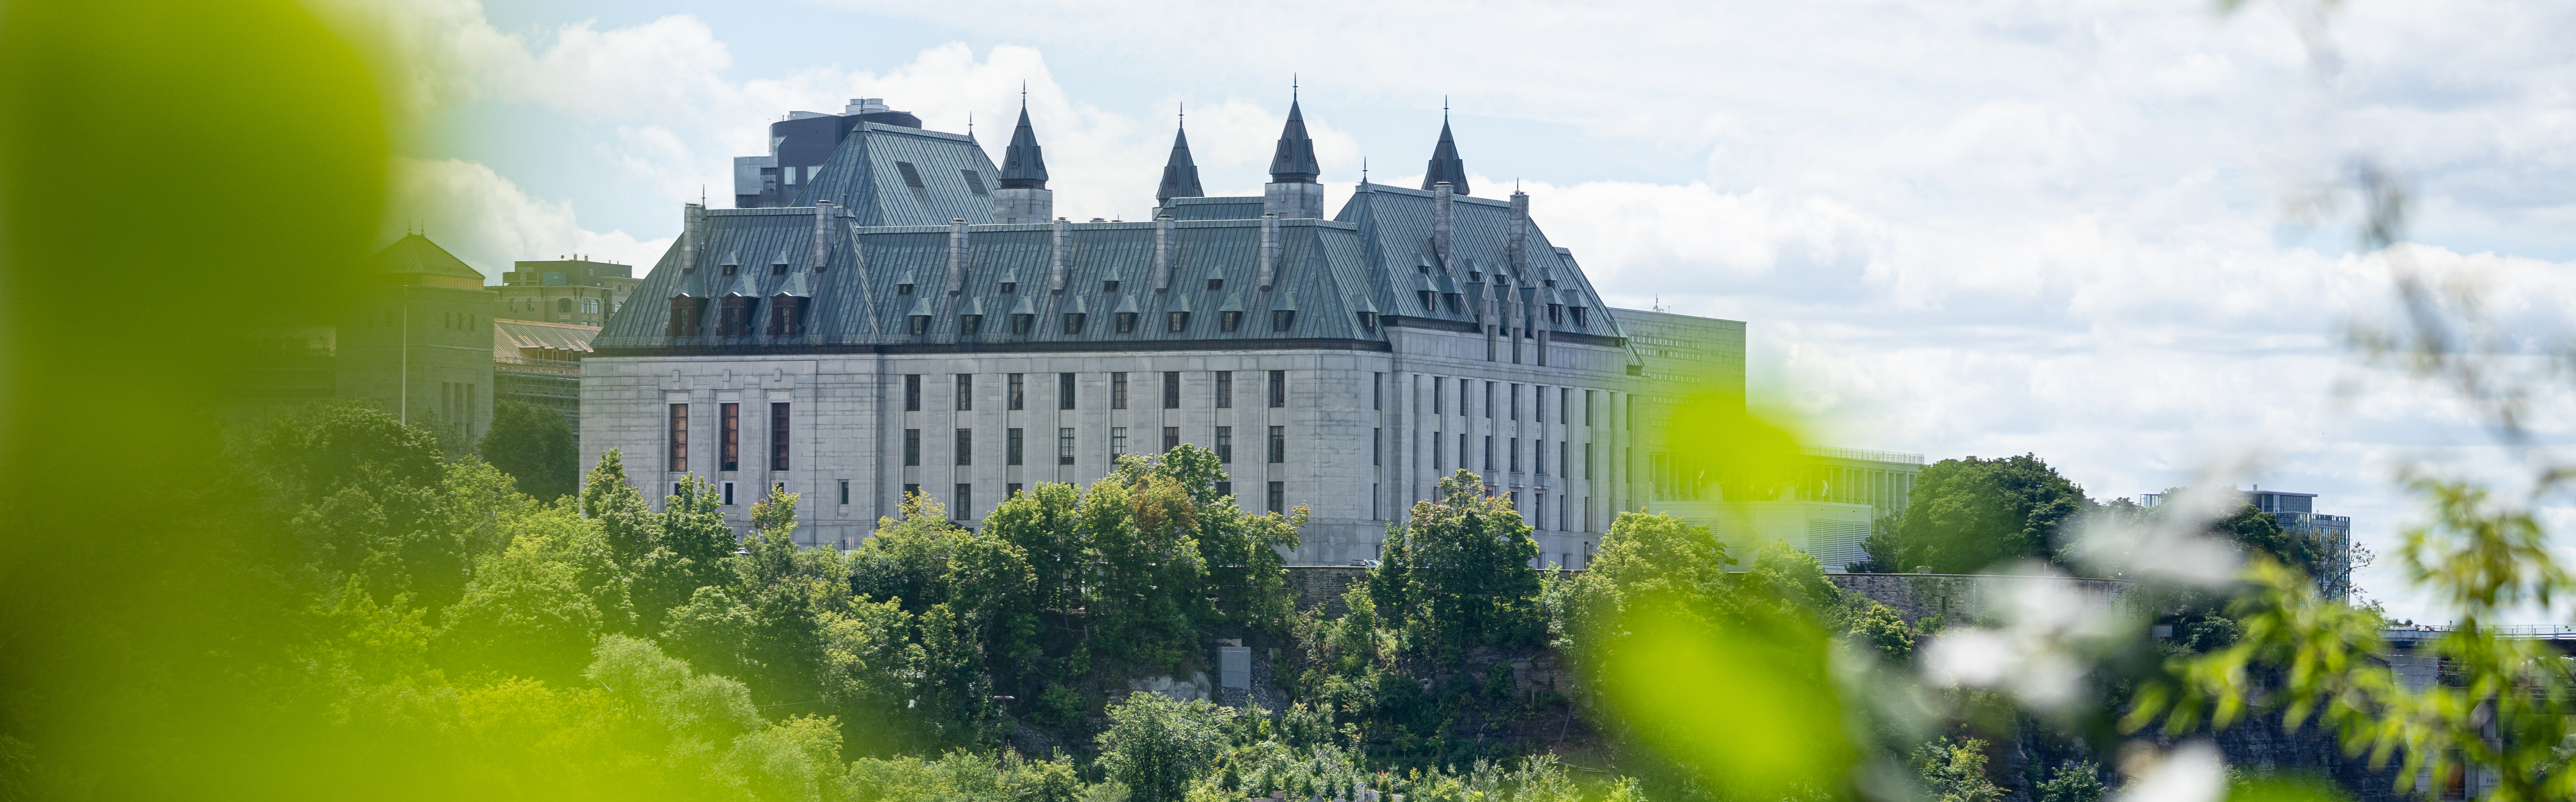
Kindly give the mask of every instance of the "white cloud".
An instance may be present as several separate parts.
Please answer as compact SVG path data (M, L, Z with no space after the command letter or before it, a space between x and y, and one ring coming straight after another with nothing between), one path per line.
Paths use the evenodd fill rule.
M535 199L485 165L457 160L420 160L403 158L393 165L389 228L379 238L390 241L416 220L433 240L496 282L513 261L550 259L579 254L591 259L636 265L639 278L669 246L671 238L639 239L622 231L592 232L579 227L569 204Z

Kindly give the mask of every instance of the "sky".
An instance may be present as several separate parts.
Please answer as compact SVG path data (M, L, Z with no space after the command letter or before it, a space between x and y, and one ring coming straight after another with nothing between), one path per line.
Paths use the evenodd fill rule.
M1063 217L1144 218L1182 105L1209 194L1256 194L1295 82L1335 208L1358 178L1417 185L1447 107L1476 195L1528 191L1538 225L1575 255L1612 304L1747 321L1749 376L1760 403L1811 425L1821 443L1946 458L2036 453L2101 500L2196 484L2308 491L2384 555L2421 516L2396 479L2407 468L2512 480L2533 456L2496 448L2465 408L2436 389L2369 366L2345 343L2352 326L2392 322L2395 270L2480 290L2500 348L2524 367L2565 343L2576 274L2576 4L2346 0L2327 13L2299 0L2252 2L2225 16L2201 0L1989 0L1965 3L1192 3L813 0L699 6L666 2L316 0L329 19L384 41L388 110L424 131L399 143L386 241L414 225L490 276L514 260L575 255L648 266L670 244L687 201L729 206L731 156L764 154L767 123L795 110L837 112L853 97L880 97L942 131L968 127L998 150L1025 92ZM2410 198L2400 253L2360 253L2349 175L2362 162L2387 167ZM2442 619L2385 558L2360 576L2362 591L2406 618ZM2569 441L2568 403L2540 403L2530 421L2545 455ZM2576 513L2555 503L2543 515L2558 531L2576 531Z

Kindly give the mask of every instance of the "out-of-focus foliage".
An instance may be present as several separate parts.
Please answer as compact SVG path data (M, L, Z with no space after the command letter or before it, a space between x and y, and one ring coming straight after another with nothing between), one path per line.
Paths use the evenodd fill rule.
M496 402L491 425L476 448L481 459L515 478L521 491L547 503L578 491L579 457L575 436L569 421L558 411L513 401Z
M1972 738L1961 741L1943 738L1917 748L1911 757L1912 764L1927 788L1931 802L1998 802L2005 794L1988 776L1987 742Z

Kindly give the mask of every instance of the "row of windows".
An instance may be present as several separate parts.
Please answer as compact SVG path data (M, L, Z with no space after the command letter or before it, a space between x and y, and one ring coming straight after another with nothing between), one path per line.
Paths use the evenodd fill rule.
M975 519L974 488L973 483L955 483L947 503L951 519L962 521ZM1270 481L1265 486L1265 509L1269 512L1282 513L1286 511L1284 482ZM1007 483L1002 499L1014 498L1024 491L1023 483ZM839 483L839 500L842 505L850 504L850 482L842 479ZM902 484L902 495L907 498L922 496L921 486L915 483ZM1231 497L1233 493L1232 482L1215 482L1217 494L1221 497ZM731 504L731 482L725 484L726 504Z
M1160 374L1160 394L1163 409L1181 408L1184 371L1165 371ZM953 408L962 411L974 410L976 374L954 374ZM1026 373L1005 374L1004 401L1008 410L1026 409ZM1130 374L1126 372L1109 373L1109 409L1127 409L1130 401ZM1235 371L1213 372L1214 408L1233 408ZM1077 409L1077 373L1057 373L1057 410ZM1286 407L1286 370L1266 371L1268 407L1279 408ZM923 410L923 383L921 374L905 374L904 379L904 411Z
M1507 410L1509 420L1520 420L1523 412L1523 384L1483 381L1481 388L1483 418L1496 418L1498 412ZM1529 398L1533 422L1548 423L1549 386L1529 385ZM1477 380L1457 378L1457 414L1470 417L1469 402L1477 389ZM1568 415L1574 404L1574 388L1558 387L1555 394L1558 424L1571 424ZM1448 407L1447 379L1434 377L1432 381L1432 414L1445 414ZM1598 390L1582 390L1583 426L1595 426L1595 412ZM1494 397L1499 386L1508 401L1498 405Z
M1111 314L1111 326L1116 334L1133 334L1137 328L1142 314L1135 312L1117 312ZM984 314L961 314L956 316L956 334L968 336L983 334ZM1068 312L1061 315L1062 334L1079 335L1086 330L1089 314L1080 312ZM1037 314L1019 313L1009 316L1008 331L1015 336L1033 333ZM1185 333L1188 329L1193 313L1186 311L1165 312L1164 330L1169 333ZM1296 312L1292 310L1273 310L1270 315L1272 332L1286 332L1292 330ZM916 336L930 334L932 327L932 316L924 314L908 315L907 332ZM1218 313L1218 326L1221 333L1233 333L1240 330L1242 311L1223 311ZM1363 313L1362 327L1374 330L1374 319ZM913 285L903 284L897 287L898 295L908 295Z
M510 311L542 312L542 299L530 298L526 299L513 299L509 301ZM595 314L601 312L601 301L597 298L580 298L579 302L580 312L588 314ZM555 298L555 311L559 313L570 313L574 311L575 298Z
M1547 440L1534 439L1530 450L1533 474L1549 476ZM1435 472L1448 468L1444 446L1446 434L1435 432L1430 435L1431 467ZM1521 438L1506 438L1506 470L1519 473L1522 463ZM1483 435L1482 440L1482 471L1492 472L1497 468L1494 435ZM1461 433L1457 438L1458 468L1467 469L1472 435ZM1594 444L1586 443L1582 451L1582 479L1594 479ZM1569 469L1570 441L1556 441L1556 464L1561 472Z
M668 471L684 472L689 470L690 448L689 432L690 404L673 402L669 406L668 427L666 436ZM740 470L740 403L721 403L719 407L718 472L731 472ZM789 402L772 402L770 406L770 471L790 470L791 431Z
M964 466L974 465L974 430L969 428L953 429L953 465ZM1005 435L1004 465L1014 466L1025 465L1025 429L1008 428ZM1079 453L1076 428L1058 428L1058 465L1075 465ZM903 466L922 466L922 429L905 429L903 437ZM1233 463L1234 426L1214 427L1212 449L1222 463ZM1269 426L1267 436L1267 463L1282 463L1286 462L1285 426ZM1130 452L1128 427L1111 427L1108 434L1110 460ZM1161 450L1168 453L1183 444L1179 427L1162 427Z

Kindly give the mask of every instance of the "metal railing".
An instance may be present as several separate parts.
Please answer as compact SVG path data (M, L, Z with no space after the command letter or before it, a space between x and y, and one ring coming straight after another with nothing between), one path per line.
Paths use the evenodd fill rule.
M1849 460L1922 465L1924 457L1920 454L1912 454L1837 447L1808 447L1801 450L1807 455Z

